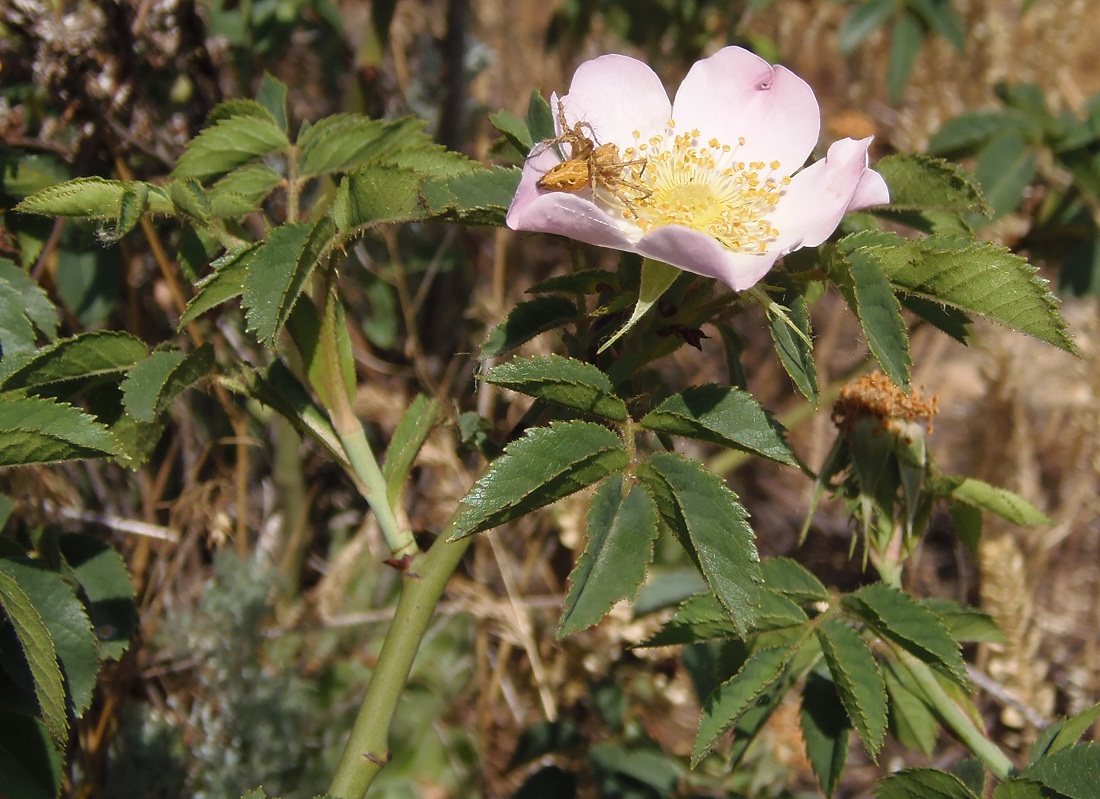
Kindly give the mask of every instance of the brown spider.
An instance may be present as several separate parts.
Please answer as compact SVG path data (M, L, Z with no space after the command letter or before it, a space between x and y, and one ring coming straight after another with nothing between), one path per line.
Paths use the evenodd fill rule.
M612 195L633 212L631 200L650 195L644 186L623 177L624 170L641 165L637 178L644 170L648 159L622 160L619 148L613 143L597 144L592 126L588 122L578 121L571 127L567 125L562 101L558 99L558 114L562 134L542 143L547 146L566 145L570 146L570 157L550 169L535 184L543 190L576 193L590 187L594 193L600 188Z

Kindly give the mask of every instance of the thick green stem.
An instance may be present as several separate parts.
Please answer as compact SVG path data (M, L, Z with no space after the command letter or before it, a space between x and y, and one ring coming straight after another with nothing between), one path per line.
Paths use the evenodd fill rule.
M967 714L947 693L926 664L905 652L897 650L899 661L924 692L941 720L986 766L998 780L1005 780L1015 769L1007 755L978 728Z
M441 537L429 550L411 560L404 574L398 604L363 702L327 794L344 799L361 799L390 756L388 745L389 730L416 654L447 581L458 565L472 538L466 538L452 543Z

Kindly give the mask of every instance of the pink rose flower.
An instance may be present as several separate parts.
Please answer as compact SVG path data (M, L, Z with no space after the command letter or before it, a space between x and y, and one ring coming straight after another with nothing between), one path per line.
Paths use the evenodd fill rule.
M831 235L846 212L889 202L889 191L882 177L867 166L870 139L837 141L829 147L826 158L800 170L819 139L820 110L812 90L804 81L782 66L774 66L742 48L727 47L693 65L671 104L659 78L646 64L624 55L605 55L580 65L565 97L551 97L559 138L553 143L537 143L525 164L517 193L506 216L512 229L559 234L591 244L637 253L697 274L717 278L736 291L746 290L762 279L780 257L802 247L819 245ZM558 180L559 171L543 177L564 159L581 159L562 170L581 171L580 184Z

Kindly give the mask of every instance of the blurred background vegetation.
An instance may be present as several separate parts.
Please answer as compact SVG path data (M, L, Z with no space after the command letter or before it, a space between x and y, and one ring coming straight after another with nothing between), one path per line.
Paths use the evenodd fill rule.
M1011 747L1025 750L1042 721L1085 708L1100 695L1100 525L1100 357L1095 344L1100 273L1100 72L1094 66L1100 21L1090 0L560 0L556 2L289 0L0 0L0 254L22 264L64 307L63 331L122 328L152 344L175 339L180 297L165 260L192 278L187 237L149 226L107 249L77 225L11 214L16 201L50 182L85 175L153 180L165 175L217 101L254 94L265 70L288 84L292 125L340 111L424 117L440 142L487 161L496 153L488 114L501 108L523 115L531 89L564 92L577 64L603 52L625 52L649 61L673 88L695 59L727 44L742 44L804 77L819 94L826 138L875 134L875 157L899 150L929 151L961 160L980 177L996 213L979 233L1027 254L1056 286L1083 356L1078 360L988 325L969 349L928 330L914 335L915 383L938 395L942 411L930 444L942 465L1017 490L1053 517L1053 526L1025 531L990 524L976 553L966 552L944 528L926 539L909 588L978 604L999 619L1009 644L977 651L987 721ZM265 410L192 392L176 407L148 465L135 473L104 461L6 471L0 487L15 502L7 533L47 528L96 532L124 553L139 592L140 643L102 676L95 703L79 725L66 792L79 797L234 797L261 782L270 794L308 798L326 784L380 645L396 586L383 543L356 493L323 458ZM664 551L636 609L559 643L553 636L568 567L583 544L584 496L478 540L437 615L399 713L391 762L371 795L399 797L512 796L537 764L554 763L524 795L553 795L579 780L580 796L818 796L799 739L796 707L778 712L739 773L685 773L681 764L694 736L699 704L721 647L633 651L671 602L697 589L676 550ZM449 422L428 442L405 504L414 530L437 531L476 473L472 445L516 425L525 407L474 378L483 336L534 282L569 269L572 258L617 258L507 231L415 227L355 248L353 341L362 385L356 409L384 442L418 390L441 398ZM763 555L792 554L830 584L848 589L867 579L848 557L849 525L841 506L819 508L808 544L795 548L811 485L768 465L720 461L749 511ZM808 464L819 465L832 439L828 412L807 415L775 359L763 323L741 328L752 393L792 424L792 443ZM814 308L823 385L840 380L864 357L854 318L828 299ZM706 342L659 365L695 383L721 379L727 366ZM214 330L219 344L247 359L256 353L234 311L223 311ZM879 769L854 763L838 796L868 796ZM960 752L944 739L921 762L954 762ZM900 748L880 761L890 768L919 762ZM701 446L690 454L712 462L722 456ZM553 343L538 339L525 352L546 353Z

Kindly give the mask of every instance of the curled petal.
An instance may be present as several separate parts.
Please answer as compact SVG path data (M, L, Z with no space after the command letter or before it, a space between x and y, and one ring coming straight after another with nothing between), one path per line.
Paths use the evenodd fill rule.
M744 161L780 162L780 171L791 175L803 164L817 142L820 130L820 110L812 90L806 82L783 67L775 67L743 48L728 47L693 65L676 94L673 109L678 131L698 128L702 132L704 140L715 137L725 144L734 145L742 136L746 143L737 150L737 158Z
M702 232L678 225L671 225L656 229L642 237L634 249L643 256L659 260L693 273L718 279L737 291L744 290L753 286L770 270L779 256L780 252L753 253L737 252L724 247L712 237Z
M777 241L772 244L785 253L803 246L816 246L824 242L835 230L844 214L850 209L859 189L859 199L880 202L888 199L884 180L867 167L868 159L867 153L872 137L861 140L843 139L830 146L826 158L811 165L795 175L770 217L771 224L780 231ZM867 178L864 185L864 176L869 173L879 179Z
M569 125L580 120L591 125L597 142L629 145L633 140L633 130L648 131L664 126L670 115L671 109L667 94L658 76L644 62L622 55L613 54L599 57L584 63L577 69L571 84L569 94L562 99Z
M578 195L556 192L540 193L536 190L520 196L524 189L521 181L521 188L507 214L506 221L511 229L557 234L590 244L631 252L634 248L633 244L611 217L592 202Z
M889 189L883 177L877 172L871 169L866 169L863 174L848 207L847 211L853 211L875 206L888 204L890 200Z

